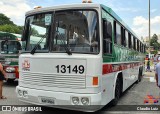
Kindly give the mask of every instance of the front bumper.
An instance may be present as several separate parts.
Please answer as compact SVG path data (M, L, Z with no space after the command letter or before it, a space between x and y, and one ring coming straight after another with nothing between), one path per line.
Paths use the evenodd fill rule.
M74 110L85 111L92 111L90 112L96 111L102 108L103 106L101 104L101 93L93 94L83 94L71 93L57 92L53 91L39 90L27 88L22 88L24 87L17 86L16 89L17 96L19 99L21 101L33 104L46 106L58 108ZM73 104L71 98L74 96L79 97L80 100L83 97L88 97L90 101L89 104L90 105L82 105L82 103L80 103L77 105L75 105ZM54 104L46 104L42 103L41 98L49 98L54 100ZM23 91L27 91L27 95L23 96L23 95L20 96L18 92L20 90L21 90L23 94Z

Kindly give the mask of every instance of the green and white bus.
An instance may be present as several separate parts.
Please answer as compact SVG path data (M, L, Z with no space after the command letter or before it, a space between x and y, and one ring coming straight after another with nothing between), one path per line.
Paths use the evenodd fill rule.
M1 46L0 51L0 61L4 67L5 72L6 71L8 79L7 82L12 82L16 79L17 81L19 77L18 62L19 52L21 49L21 35L17 34L10 33L6 32L1 32L0 30L0 48Z
M25 50L20 54L19 61L19 71L20 75L19 80L19 84L16 88L17 95L19 100L33 104L48 106L73 110L90 111L95 111L100 109L110 102L114 105L116 105L122 93L131 85L141 80L144 70L145 46L138 38L134 32L124 23L112 9L102 4L86 3L65 5L37 9L27 12L26 15L25 24L22 41L25 42ZM37 40L32 36L38 36L39 40L33 48L30 44L32 40Z

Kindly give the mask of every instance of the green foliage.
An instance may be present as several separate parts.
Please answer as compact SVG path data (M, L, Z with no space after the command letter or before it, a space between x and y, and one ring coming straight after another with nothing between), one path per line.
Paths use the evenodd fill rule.
M157 54L158 52L158 50L153 50L155 51L151 51L151 54Z
M3 14L1 12L0 15L0 31L12 33L21 34L23 29L23 26L17 26L17 25L13 23L14 22L9 19L11 18L9 18Z
M17 26L19 30L19 34L22 34L23 28L25 27L21 26Z
M20 29L15 25L4 25L0 26L0 31L12 33L15 33L20 34Z
M12 25L16 25L12 22L14 21L10 21L10 18L9 18L3 14L1 12L0 15L0 25L5 25L7 24Z
M34 28L32 28L31 31L32 35L35 36L39 36L39 35L38 31Z
M158 36L155 34L154 34L151 39L150 41L150 45L154 47L155 50L158 50L160 45L158 42Z

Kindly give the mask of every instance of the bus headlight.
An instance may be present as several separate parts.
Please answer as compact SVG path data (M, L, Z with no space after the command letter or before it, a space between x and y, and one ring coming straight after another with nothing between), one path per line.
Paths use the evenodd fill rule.
M13 67L7 67L6 70L6 72L11 73L11 72L15 72L15 68Z
M79 98L77 97L72 97L72 101L74 105L78 105L79 103Z
M27 97L28 93L27 91L23 91L23 97Z
M20 96L24 95L23 94L22 90L18 90L18 95Z
M89 98L85 97L83 97L82 96L81 101L83 105L88 105L89 103Z

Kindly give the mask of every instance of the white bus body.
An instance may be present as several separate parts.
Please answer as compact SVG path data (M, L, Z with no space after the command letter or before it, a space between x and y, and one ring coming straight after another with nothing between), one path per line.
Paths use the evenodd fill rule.
M122 86L122 92L124 91L138 79L139 72L139 68L142 67L142 62L132 61L133 62L128 61L124 62L118 61L120 62L110 62L108 63L103 61L103 46L102 23L102 9L101 5L97 4L89 4L78 4L70 5L58 6L31 11L27 13L27 16L38 13L47 12L58 10L86 9L89 9L97 11L98 17L99 32L100 44L100 50L98 54L90 54L72 53L72 55L68 55L67 53L38 53L32 54L28 53L24 53L19 56L19 83L16 89L17 95L19 100L33 104L68 109L74 110L89 111L95 111L100 109L114 99L115 97L116 79L121 75L121 81L123 81ZM125 68L118 69L123 66ZM107 71L109 67L111 71Z

